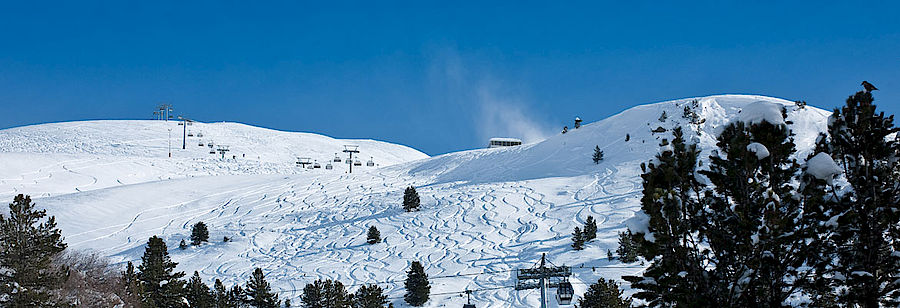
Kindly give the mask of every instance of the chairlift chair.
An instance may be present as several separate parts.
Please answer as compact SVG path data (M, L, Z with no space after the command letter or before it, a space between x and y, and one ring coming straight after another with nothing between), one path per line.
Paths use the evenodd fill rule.
M317 161L313 164L313 168L321 168L321 166Z
M370 156L370 160L367 161L366 166L371 167L375 166L375 164L372 158Z
M200 133L197 133L197 137L202 138L203 136L202 132L198 132Z
M193 137L195 135L191 132L190 132L186 135L189 137Z
M216 151L212 149L209 151L209 154L216 154Z
M327 170L331 170L333 169L333 165L331 163L327 163L325 166L326 171Z
M341 158L339 157L337 153L336 153L334 158L333 161L334 162L341 162Z
M574 294L574 290L571 283L567 281L562 281L559 285L557 289L557 300L560 305L567 305L571 304Z
M344 161L346 162L344 163L348 164L352 164L352 161L349 159L348 159Z
M362 166L362 165L361 161L357 160L356 159L353 163L354 166Z
M198 143L198 146L203 147L206 145L201 141Z

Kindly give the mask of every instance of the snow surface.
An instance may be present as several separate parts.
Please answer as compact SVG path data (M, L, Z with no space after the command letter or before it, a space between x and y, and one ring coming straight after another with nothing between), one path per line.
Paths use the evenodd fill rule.
M278 131L236 123L205 123L195 122L185 130L175 121L118 120L114 121L87 121L43 124L0 130L0 198L7 199L23 191L35 197L63 194L122 185L177 178L231 174L290 174L306 172L325 173L344 173L349 169L343 161L347 156L341 152L346 144L359 145L359 159L363 166L354 169L366 169L365 163L370 159L378 166L385 166L429 157L423 153L408 147L372 140L342 140L316 134ZM297 157L309 157L311 162L319 162L322 169L304 170L296 166ZM221 144L229 148L224 160L220 154L210 154L209 142L217 149ZM333 159L338 152L343 162L333 164L334 169L325 171L324 166ZM168 158L169 134L170 128L173 158ZM195 136L186 138L184 151L182 140L187 132Z
M750 124L757 124L762 122L766 122L777 125L784 125L786 124L782 115L781 110L783 105L767 101L757 101L744 106L742 109L739 116L739 121L740 121Z
M755 142L748 144L747 149L749 151L755 153L758 159L761 160L769 156L771 154L770 153L767 148L763 144Z
M217 160L199 150L182 160L165 158L165 124L148 121L119 122L115 121L62 123L0 131L0 183L7 196L17 191L39 196L46 191L55 193L35 200L56 218L71 249L93 249L119 262L139 260L148 236L159 235L165 239L180 271L198 271L207 282L219 277L226 285L245 281L254 267L261 267L282 297L297 302L305 284L320 278L339 279L353 292L362 283L380 283L396 306L403 307L403 277L410 261L422 261L431 281L433 295L427 307L460 306L465 300L462 290L492 289L474 292L472 299L479 307L537 307L538 291L514 291L516 268L532 267L544 252L553 264L573 266L576 297L600 277L618 279L623 275L638 275L644 267L605 259L607 249L615 251L617 234L640 208L640 164L652 158L663 139L670 139L673 126L681 126L707 157L715 145L715 133L760 100L787 110L798 149L797 157L808 156L829 112L811 107L799 109L790 101L753 95L700 96L696 111L705 122L696 126L680 116L691 98L634 107L611 117L532 144L515 147L463 151L428 158L414 150L394 145L356 141L382 164L396 163L382 168L361 168L359 172L299 172L291 165L297 152L320 160L331 158L343 142L320 136L324 146L300 147L313 141L283 145L285 139L308 140L315 136L276 132L234 124L207 124L197 127L214 141L232 145L233 153L247 153L247 160ZM572 228L581 225L589 214L598 221L598 237L581 252L570 249ZM180 250L177 242L190 236L190 225L203 220L210 228L212 243ZM421 211L406 213L400 205L404 188L415 185L423 201ZM369 225L377 226L385 241L374 245L364 244ZM603 161L595 165L590 158L596 145L605 153ZM217 129L267 133L244 137L239 133L218 134ZM664 110L669 116L664 124L657 119ZM661 133L651 132L660 125L668 131ZM257 166L253 167L252 155L260 156ZM232 237L233 242L222 243L222 236ZM189 177L197 173L217 176ZM375 155L376 144L384 154ZM241 146L241 139L252 145Z
M818 153L807 161L807 167L806 172L818 179L827 181L831 184L832 179L843 171L834 161L828 153Z

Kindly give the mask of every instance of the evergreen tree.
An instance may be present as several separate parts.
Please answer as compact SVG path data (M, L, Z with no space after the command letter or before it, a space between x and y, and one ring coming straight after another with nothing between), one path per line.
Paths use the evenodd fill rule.
M62 239L60 230L56 226L55 217L51 216L45 220L46 210L35 210L30 198L19 193L9 205L9 218L0 213L0 306L17 307L51 307L59 304L47 293L65 279L64 271L51 264L52 259L64 250L66 246Z
M722 156L712 155L708 171L701 171L716 188L704 198L709 202L708 215L701 231L707 238L716 263L712 276L717 278L714 288L719 296L717 303L741 306L779 306L807 282L807 278L813 276L806 264L810 256L816 255L815 227L806 216L816 214L803 211L802 198L793 183L800 181L799 164L791 157L796 151L789 128L784 124L763 121L756 123L737 122L728 125L719 136L717 145ZM751 149L754 143L764 146L769 155L762 155Z
M216 279L214 283L213 292L215 303L215 308L235 308L238 306L232 302L228 291L220 280Z
M252 307L265 308L277 308L280 306L280 302L278 298L278 295L272 292L270 285L265 279L263 272L260 268L255 268L251 278L247 283L244 292L247 295L246 304Z
M382 288L373 284L371 285L363 285L356 291L352 298L353 308L383 308L387 302L387 296L383 294Z
M377 243L381 241L380 233L375 226L370 226L368 230L367 237L367 243L369 244L373 244Z
M404 296L405 301L412 306L422 306L428 301L430 292L430 287L427 276L421 263L417 261L413 261L407 274L407 278L405 282L405 287L407 292Z
M619 260L624 263L631 263L637 261L638 253L636 245L637 245L634 240L634 236L630 230L619 233L619 238L618 247L616 251L618 255Z
M185 241L186 240L182 239L179 244L179 249L183 250L187 248L188 246Z
M823 141L825 149L843 169L848 187L836 200L827 206L835 208L832 216L836 221L832 239L837 263L834 278L833 282L837 288L847 288L842 300L850 305L862 307L899 306L900 294L900 227L900 169L896 159L900 156L900 142L895 135L900 129L893 126L893 116L885 116L883 112L877 114L872 93L861 91L848 98L844 107L835 110L829 121L828 130L830 138Z
M586 219L584 224L583 233L585 241L589 241L594 239L596 238L597 228L597 224L593 217L589 215Z
M203 242L208 242L209 236L208 228L204 222L200 221L192 226L191 241L191 245L198 245Z
M583 298L579 299L579 303L578 307L585 308L624 308L631 307L632 302L631 298L624 297L622 292L614 281L601 278L597 282L591 285L585 293Z
M663 111L658 119L661 122L665 122L667 119L668 115L667 115L666 111Z
M584 246L585 238L585 236L579 227L576 226L573 233L572 237L572 241L573 243L571 245L576 251L583 250Z
M611 250L609 249L607 249L607 255L608 261L612 261L614 257L614 256Z
M347 292L343 284L338 281L329 280L317 280L305 286L301 297L301 301L304 307L311 308L351 308L351 297Z
M284 302L284 308L288 308L292 307L290 299L285 299Z
M410 186L405 190L404 194L403 207L407 212L416 211L419 209L420 203L420 199L418 194L415 188Z
M626 142L630 141L630 134L627 133L625 139Z
M673 131L673 140L659 153L651 163L641 165L642 170L643 196L641 200L641 213L648 217L647 226L649 234L632 234L630 230L619 234L619 247L617 252L622 262L628 263L636 261L639 254L652 263L641 277L622 277L632 283L633 288L641 290L634 297L647 301L650 307L668 307L672 306L701 307L714 303L709 294L705 265L707 255L700 253L702 240L697 233L703 219L702 214L704 206L700 194L704 186L696 180L699 151L695 145L686 144L682 128L676 127Z
M125 289L125 294L132 298L139 298L142 293L140 286L140 281L137 276L134 265L131 261L128 261L126 265L126 270L122 274L122 279Z
M592 159L595 164L599 164L599 162L603 160L603 156L604 154L599 147L600 146L595 146L594 152L592 158Z
M228 303L234 307L244 307L247 302L249 302L246 292L240 285L235 285L228 291Z
M195 271L193 276L189 280L186 286L186 294L185 296L188 303L191 308L210 308L215 307L216 304L214 295L210 290L208 286L204 284L197 271Z
M162 239L156 236L154 236L149 239L142 258L142 264L137 267L139 271L137 275L142 290L141 299L143 306L148 307L183 307L184 283L181 279L185 274L182 272L173 272L178 263L172 261L167 251L167 247Z

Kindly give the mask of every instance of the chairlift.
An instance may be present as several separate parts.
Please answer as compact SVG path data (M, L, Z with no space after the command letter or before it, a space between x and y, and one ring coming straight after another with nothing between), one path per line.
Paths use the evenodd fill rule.
M321 168L321 166L317 161L313 164L313 168Z
M469 289L465 290L465 291L467 299L466 304L463 305L463 308L475 308L477 307L473 304L471 304L471 296L472 290L467 290Z
M349 165L350 164L352 164L352 161L350 159L346 159L348 160L345 160L345 163Z
M206 145L201 141L198 143L198 146L203 147Z
M332 170L333 168L333 167L332 163L328 163L325 165L325 169L328 170Z
M366 166L371 167L375 166L375 164L373 160L374 159L370 157L370 160L367 161Z
M203 136L202 132L198 132L196 136L200 138L204 137Z
M574 294L574 290L571 283L567 281L562 281L559 285L557 289L557 300L560 305L567 305L571 304Z
M209 154L216 154L216 151L213 149L212 148L209 152Z
M191 132L188 132L187 135L188 137L192 137L195 135Z
M354 166L362 166L362 164L360 160L355 160L353 163Z
M334 162L341 162L341 158L339 157L337 153L336 153L334 158L333 161Z

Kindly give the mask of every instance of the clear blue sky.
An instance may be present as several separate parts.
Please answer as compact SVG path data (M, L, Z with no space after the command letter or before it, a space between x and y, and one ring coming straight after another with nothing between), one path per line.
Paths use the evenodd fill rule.
M320 3L235 2L83 1L3 1L0 12L0 128L48 122L90 119L150 119L153 106L160 102L171 102L179 113L204 121L234 121L284 130L315 132L342 138L372 138L410 145L431 155L484 146L488 136L534 138L556 132L578 115L590 123L635 105L676 98L728 93L761 94L797 100L830 109L837 106L866 79L880 88L875 100L886 113L900 114L900 6L894 2L833 3L818 1L787 4L755 0L753 5L719 2L661 4L650 1L627 1L554 4L523 2L487 5L482 1L427 6L417 2L368 1L321 8Z

